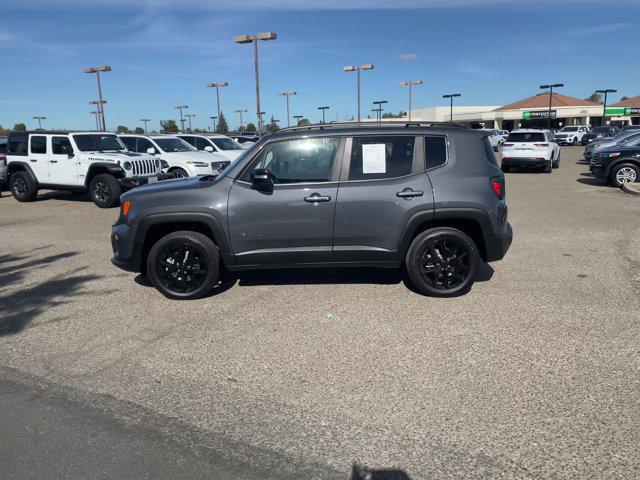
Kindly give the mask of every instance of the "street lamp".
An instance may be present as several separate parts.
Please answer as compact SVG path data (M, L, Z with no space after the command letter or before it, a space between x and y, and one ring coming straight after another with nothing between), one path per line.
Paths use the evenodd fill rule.
M101 117L102 125L102 130L106 130L106 124L103 103L107 102L103 102L100 77L100 72L107 72L111 71L111 66L102 66L87 68L83 71L86 73L96 73L98 88L99 97L100 103L99 109Z
M240 114L240 132L244 131L243 130L244 125L243 122L243 113L247 112L247 109L237 109L233 111Z
M317 109L322 111L322 122L324 125L325 121L325 110L329 109L331 107L327 106L323 106L321 107L317 107L319 108Z
M266 41L269 40L275 40L277 37L276 33L272 32L267 32L254 35L242 35L234 36L234 42L241 44L252 43L254 50L254 66L255 72L256 94L256 109L258 120L258 136L261 136L262 126L262 120L260 104L259 85L258 51L258 40Z
M212 119L213 125L213 130L215 133L216 129L216 119L219 117L215 116L210 116L211 121Z
M229 86L228 82L219 82L215 83L209 83L205 86L210 87L215 87L216 89L217 105L217 112L218 114L216 118L220 118L221 113L220 106L219 88L221 87L225 87ZM215 121L214 123L214 132L215 130Z
M449 94L443 95L443 98L448 98L450 101L450 122L453 122L453 98L461 97L461 94L457 93L453 93L455 94Z
M196 114L185 114L185 118L186 116L188 118L189 126L189 131L191 132L193 131L192 128L191 118L196 116Z
M103 124L102 125L101 114L103 113L103 109L102 105L108 102L105 100L93 100L88 103L91 105L96 105L96 108L98 112L98 120L99 118L98 126L98 130L105 130L105 128Z
M601 124L604 126L605 124L606 109L607 101L607 97L608 93L615 93L618 91L615 89L603 89L599 90L596 90L596 93L599 93L604 94L603 112Z
M360 111L360 70L366 70L373 69L375 65L371 64L364 64L357 66L347 66L343 67L343 71L356 71L357 77L357 109L358 113L357 117L359 123L361 118Z
M41 120L44 120L48 118L44 116L34 116L33 119L38 120L38 125L39 125L38 129L41 130L42 130L41 124Z
M403 81L399 82L399 85L404 86L409 86L409 101L408 118L409 122L411 120L412 110L412 86L415 85L420 85L423 83L422 80L416 80L412 81Z
M296 119L297 123L297 125L298 127L300 123L300 119L304 117L301 115L293 115L293 118Z
M184 132L184 125L183 110L189 108L188 105L177 105L179 106L175 106L174 109L178 109L180 112L181 132L185 133Z
M148 133L148 122L152 121L149 119L142 119L139 121L144 122L144 125L145 133Z
M290 124L290 117L289 110L290 112L289 105L289 97L295 95L297 95L297 92L293 91L289 92L281 92L277 94L280 96L284 96L286 99L287 120L287 125L289 128Z
M564 87L564 84L560 83L556 83L558 84L540 85L539 89L549 89L549 98L548 119L548 128L551 129L551 117L552 103L553 89L556 88Z
M101 130L100 129L100 124L99 119L100 111L98 110L93 111L89 112L90 114L95 116L96 128L97 131Z
M383 101L375 101L371 102L375 105L378 105L376 120L379 122L381 122L382 118L382 113L383 109L382 105L387 103L389 102L385 100Z

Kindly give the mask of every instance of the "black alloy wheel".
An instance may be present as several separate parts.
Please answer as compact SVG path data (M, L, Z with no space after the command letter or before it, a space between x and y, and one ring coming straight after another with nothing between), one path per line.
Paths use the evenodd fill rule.
M202 285L207 276L207 271L208 267L200 251L187 243L177 243L177 242L169 245L160 252L157 261L156 270L158 277L164 286L169 290L178 294L187 294L196 290Z
M27 194L28 190L28 186L25 179L22 177L16 177L12 183L12 190L15 196L23 198Z

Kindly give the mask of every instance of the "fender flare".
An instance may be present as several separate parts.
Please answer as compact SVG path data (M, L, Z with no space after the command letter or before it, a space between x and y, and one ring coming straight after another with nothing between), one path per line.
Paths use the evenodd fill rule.
M20 171L23 170L27 172L33 182L37 185L39 183L32 169L28 163L21 161L12 161L7 165L8 171L8 176L9 176L16 171ZM15 165L21 167L12 171L12 168Z
M95 176L92 172L97 169L105 169L107 174L108 173L112 175L117 178L124 177L124 169L120 165L112 163L106 162L97 162L91 164L87 170L84 183L88 189L91 179Z

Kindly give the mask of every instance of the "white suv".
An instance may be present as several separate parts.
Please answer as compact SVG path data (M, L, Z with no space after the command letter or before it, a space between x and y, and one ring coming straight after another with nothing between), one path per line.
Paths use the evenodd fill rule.
M513 131L508 136L501 148L502 158L502 170L509 173L511 166L526 167L533 167L544 168L545 172L551 173L553 168L558 168L560 160L560 147L551 138L552 134L548 131L522 129Z
M582 141L582 137L590 131L589 127L585 125L578 125L576 126L566 126L559 131L555 133L554 140L559 144L574 145L579 145Z
M225 157L229 160L233 161L246 151L245 147L237 142L233 139L224 135L216 134L178 134L177 136L187 142L198 150L216 153Z
M130 151L155 155L166 163L165 169L176 178L181 178L193 176L210 175L219 172L218 163L228 163L226 158L221 156L199 151L181 139L171 135L151 136L126 134L119 137Z
M89 192L94 203L101 208L108 208L118 204L121 191L164 178L160 160L146 154L142 155L127 152L125 147L115 134L103 132L67 132L36 131L32 132L14 132L9 137L7 147L7 163L10 189L16 200L23 202L34 201L40 188L85 192Z

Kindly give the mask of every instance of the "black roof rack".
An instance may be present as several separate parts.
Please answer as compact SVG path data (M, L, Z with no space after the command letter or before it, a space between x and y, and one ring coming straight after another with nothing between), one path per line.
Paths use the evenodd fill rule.
M322 130L334 128L355 127L353 128L368 127L375 127L379 126L390 127L390 126L402 128L429 126L438 127L449 127L467 129L467 127L462 124L454 122L420 121L387 121L375 122L337 122L313 124L304 126L300 126L286 127L281 129L276 133L282 133L309 130Z

